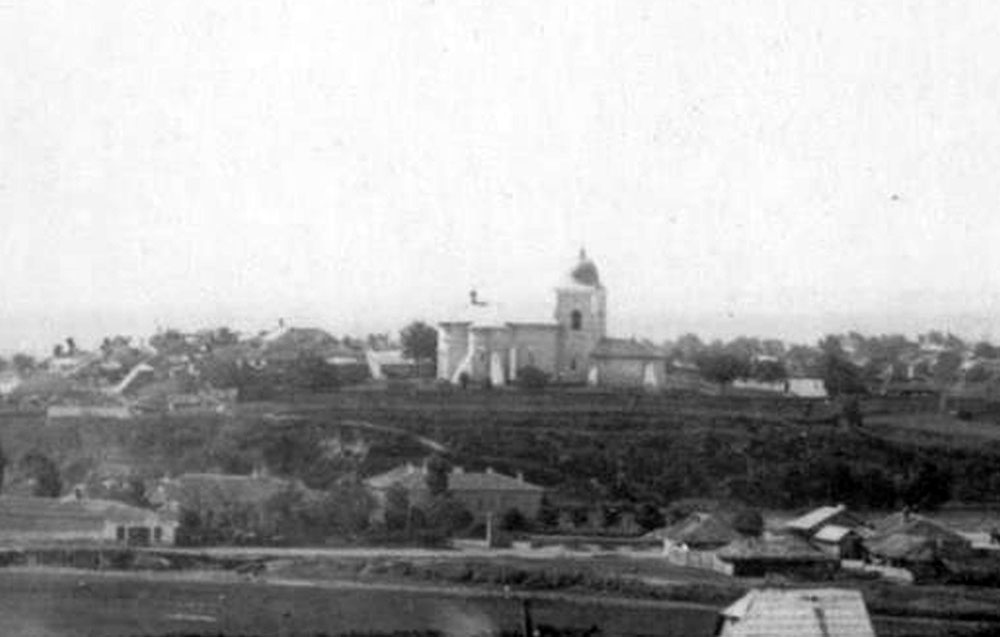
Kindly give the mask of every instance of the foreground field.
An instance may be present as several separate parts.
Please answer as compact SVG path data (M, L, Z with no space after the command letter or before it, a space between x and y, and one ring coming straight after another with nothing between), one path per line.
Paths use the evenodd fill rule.
M429 630L456 636L489 635L517 629L521 621L521 604L519 599L459 588L327 582L323 585L296 580L248 582L215 574L156 575L135 573L97 573L63 570L0 570L0 634L36 637L191 635L257 635L261 636L338 635L353 632L386 633L408 630ZM590 598L574 601L556 596L533 596L533 613L538 624L582 628L597 626L607 635L657 635L669 637L711 635L717 609L693 604L672 604Z

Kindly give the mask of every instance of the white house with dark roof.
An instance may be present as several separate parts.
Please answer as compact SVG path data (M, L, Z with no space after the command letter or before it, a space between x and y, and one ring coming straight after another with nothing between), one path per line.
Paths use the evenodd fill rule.
M465 380L502 385L516 381L520 369L530 366L549 374L554 380L608 386L663 387L667 355L659 348L636 340L616 339L607 337L607 289L602 285L596 264L581 250L578 261L556 287L554 321L512 321L501 316L495 303L482 301L475 292L471 293L468 307L457 318L438 323L438 378L457 384Z
M546 490L542 487L526 481L522 475L509 476L488 468L483 472L468 471L456 466L448 475L448 491L479 521L490 515L500 516L513 508L529 519L536 517ZM369 478L366 482L380 504L384 505L388 491L394 488L403 488L407 493L411 503L418 506L431 496L427 486L427 471L425 467L408 464Z

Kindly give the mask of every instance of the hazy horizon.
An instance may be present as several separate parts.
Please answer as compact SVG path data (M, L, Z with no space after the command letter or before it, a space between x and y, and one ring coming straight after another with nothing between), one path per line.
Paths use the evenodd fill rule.
M551 316L551 289L585 245L609 290L609 331L661 340L692 330L709 338L750 334L811 343L827 332L908 333L947 328L969 339L991 336L1000 305L1000 220L990 207L1000 201L1000 65L1000 4L843 0L697 3L690 1L461 3L193 1L114 4L86 1L0 5L0 219L4 264L0 294L0 350L44 353L67 335L88 346L105 334L149 335L159 326L191 328L226 324L251 333L285 320L351 334L397 330L412 319L448 319L475 286L520 315Z

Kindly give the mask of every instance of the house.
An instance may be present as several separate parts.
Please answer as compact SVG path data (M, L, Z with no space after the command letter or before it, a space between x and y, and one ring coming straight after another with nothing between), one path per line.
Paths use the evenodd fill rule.
M370 349L365 351L365 356L371 378L375 380L398 379L406 379L418 376L419 366L412 360L406 358L401 349L378 350Z
M592 364L588 380L589 385L656 388L663 386L665 381L667 355L660 347L632 339L611 338L605 337L599 341L591 353Z
M760 537L743 537L720 549L717 553L718 559L732 566L732 575L739 576L760 577L769 574L779 574L800 576L814 578L826 578L839 568L839 560L826 554L795 535L765 535Z
M717 637L875 637L875 632L860 591L839 589L798 589L792 590L754 589L722 611Z
M872 557L881 562L909 570L918 579L936 576L941 569L942 561L946 559L961 559L972 554L972 542L965 537L932 520L904 510L889 516L876 524L872 535L864 541L865 548Z
M718 549L743 536L718 514L695 512L675 524L660 530L652 532L651 536L662 538L664 542L664 550L675 548L687 550L713 550Z
M521 473L514 477L505 475L488 468L483 472L466 471L456 466L448 475L448 492L460 502L479 522L490 516L499 516L511 510L518 510L525 518L533 519L537 516L545 491L543 487L527 482ZM427 485L427 468L408 464L368 479L366 483L372 491L381 508L383 508L388 491L394 488L404 488L412 504L419 506L431 497Z
M799 517L785 523L783 529L790 533L798 535L804 538L811 538L825 526L834 525L853 529L866 526L865 521L847 509L845 505L839 504L835 506L823 506L815 509Z
M716 552L720 549L743 536L728 522L718 514L695 512L675 524L647 535L663 540L663 554L672 564L708 569L731 574L732 566L719 560Z
M148 545L169 545L174 543L175 532L178 525L175 517L109 500L74 499L70 501L46 498L14 496L0 496L0 541L21 544L80 543L98 543Z
M863 543L863 536L853 529L844 526L829 524L819 529L811 538L812 544L817 548L827 554L838 559L862 559L866 553Z

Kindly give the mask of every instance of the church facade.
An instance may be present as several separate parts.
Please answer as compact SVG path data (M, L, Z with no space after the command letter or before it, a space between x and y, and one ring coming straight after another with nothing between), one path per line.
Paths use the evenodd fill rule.
M480 302L472 292L466 315L462 319L442 322L438 324L438 378L454 383L491 381L495 386L516 382L519 370L529 366L539 369L558 382L611 386L662 387L666 370L666 356L658 348L629 339L607 337L607 291L601 283L597 267L581 249L578 260L555 289L554 322L511 322L500 319L491 305Z

